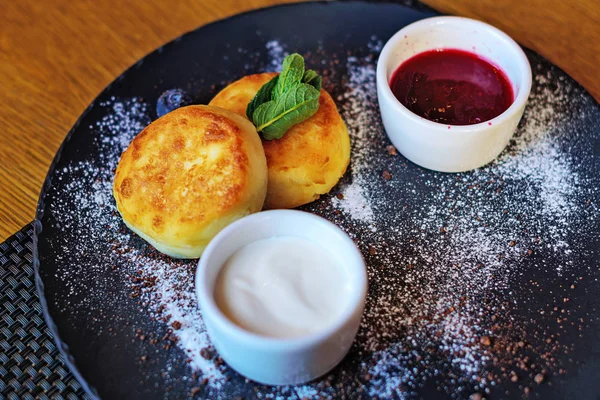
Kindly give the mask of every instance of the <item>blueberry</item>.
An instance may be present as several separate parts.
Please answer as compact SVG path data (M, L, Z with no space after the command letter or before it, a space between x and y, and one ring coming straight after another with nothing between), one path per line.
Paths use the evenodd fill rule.
M192 98L188 93L181 89L171 89L162 93L158 99L156 107L156 111L159 118L160 117L178 108L188 105L192 103Z

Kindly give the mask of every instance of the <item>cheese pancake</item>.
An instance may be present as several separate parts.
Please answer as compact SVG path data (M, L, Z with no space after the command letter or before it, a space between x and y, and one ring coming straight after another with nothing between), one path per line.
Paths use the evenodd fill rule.
M232 112L220 108L200 105L194 105L177 109L156 120L136 136L122 156L117 167L113 187L113 192L118 209L128 227L163 253L178 258L198 258L210 240L222 229L236 219L261 210L265 198L267 185L267 172L266 161L259 137L253 125L247 120Z
M348 166L350 154L350 141L346 126L340 115L332 98L323 88L319 100L319 109L313 116L291 128L280 140L262 140L268 167L268 187L265 208L293 208L316 200L323 194L327 193L336 185ZM225 108L246 117L246 106L262 86L277 74L275 73L263 73L244 77L223 89L209 104Z

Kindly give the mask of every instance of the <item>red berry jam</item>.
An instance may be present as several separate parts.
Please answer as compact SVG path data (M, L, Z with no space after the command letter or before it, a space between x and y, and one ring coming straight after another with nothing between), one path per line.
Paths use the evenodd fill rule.
M394 73L390 82L391 90L399 101L412 112L431 121L449 125L469 125L484 122L494 118L508 109L514 100L514 96L511 83L502 70L475 54L466 51L453 49L427 51L416 55L402 63Z

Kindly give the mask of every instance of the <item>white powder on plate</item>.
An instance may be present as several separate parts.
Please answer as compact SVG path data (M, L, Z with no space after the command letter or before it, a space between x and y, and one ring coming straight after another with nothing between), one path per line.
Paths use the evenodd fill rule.
M362 248L369 253L369 278L372 286L363 324L356 346L363 357L362 367L368 371L359 386L371 397L412 397L416 389L441 376L453 377L440 388L458 397L464 397L469 388L486 391L503 377L489 372L504 362L508 364L522 356L502 354L481 338L493 337L497 343L507 343L506 331L527 337L528 332L511 325L510 315L497 318L507 310L503 299L512 297L515 304L521 295L510 290L510 283L526 268L538 268L556 276L574 265L571 248L577 232L585 227L582 195L590 184L580 175L565 145L582 115L571 115L564 111L568 88L559 80L557 89L543 85L554 80L537 74L539 86L533 92L521 126L508 150L488 166L469 173L441 174L416 168L400 157L388 156L376 99L375 68L372 57L347 57L347 89L338 98L352 138L351 183L340 186L343 197L331 199L332 204L350 219L368 223L366 227L352 225ZM549 346L537 348L538 358L556 349ZM551 258L534 259L533 253L552 252ZM381 171L390 169L392 178L388 183L381 176ZM551 366L538 360L540 371ZM319 395L336 393L321 389ZM532 342L541 339L530 332Z
M90 128L95 134L96 142L100 148L101 168L96 167L88 160L66 168L58 174L59 180L63 173L80 177L67 183L57 201L51 204L51 209L60 227L80 232L75 241L63 250L69 255L91 251L104 255L110 249L105 262L120 266L114 273L125 274L136 289L135 293L147 307L152 316L163 321L170 327L176 325L179 329L172 329L177 344L188 356L190 366L201 373L202 378L208 378L208 383L215 388L220 387L224 378L220 367L215 364L215 359L205 359L200 352L208 348L211 354L215 353L209 341L198 307L194 289L194 264L178 262L167 257L158 257L154 254L149 255L131 244L131 233L120 231L122 224L121 219L117 212L112 195L113 172L122 153L136 134L140 132L150 121L147 104L135 98L123 101L115 99L100 105L110 110L104 118ZM97 268L99 272L107 269L105 265L79 265L79 272L74 265L66 264L68 268L59 270L67 286L80 287L82 283L72 279L90 279L91 269ZM101 296L105 287L90 288L89 296ZM71 295L77 295L76 290L70 290Z
M271 40L266 43L266 47L270 60L266 68L266 72L280 72L281 68L284 59L289 53L284 48L280 42L276 40Z
M375 37L367 46L368 56L350 56L342 60L347 70L334 94L351 135L352 151L349 177L338 187L343 196L327 196L308 208L327 217L331 208L342 214L334 219L354 238L368 261L370 291L363 322L349 359L324 380L293 388L259 389L256 396L266 398L292 397L305 398L338 397L339 393L361 393L375 397L414 397L415 390L433 381L453 397L468 397L467 390L487 391L501 375L491 373L493 367L517 362L519 355L502 358L503 350L493 346L514 346L505 332L517 332L524 337L536 331L509 313L510 306L522 300L510 285L525 268L536 268L555 275L573 268L578 231L585 231L587 217L583 211L589 183L570 156L569 142L581 116L564 112L569 86L560 80L553 89L554 77L536 74L537 84L514 142L497 160L480 170L459 174L441 174L423 170L386 151L387 142L377 108L374 57L382 45ZM73 163L55 174L61 191L49 208L59 227L79 233L75 243L63 243L63 255L108 253L108 260L119 267L113 273L127 276L129 289L149 315L167 325L171 336L187 357L190 365L213 390L224 386L228 369L215 358L194 295L194 263L174 261L147 249L127 230L123 229L112 198L112 177L120 155L134 136L150 122L147 103L134 99L114 99L103 105L108 113L89 131L95 136L100 162ZM88 279L107 267L84 258L77 266L67 263L58 271L75 303L78 286L72 279ZM284 45L272 40L266 45L270 57L269 70L278 70L285 54ZM83 308L94 306L93 296L104 296L111 282L91 287ZM548 348L527 346L526 351L549 352ZM550 361L537 361L539 367L551 368ZM391 180L381 178L384 170L390 172ZM494 341L488 345L482 338L490 336Z
M350 168L353 182L342 189L343 199L332 198L333 205L347 213L354 219L372 225L374 217L371 204L366 197L363 189L366 184L363 172L369 168L369 154L374 150L370 143L379 133L380 125L371 123L379 117L377 106L375 76L375 69L356 66L356 57L348 57L348 68L349 80L346 92L337 99L342 102L342 114L351 136L351 161Z

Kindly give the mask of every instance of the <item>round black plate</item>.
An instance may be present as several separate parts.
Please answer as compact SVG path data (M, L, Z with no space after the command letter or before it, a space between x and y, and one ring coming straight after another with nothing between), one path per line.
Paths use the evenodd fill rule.
M600 111L597 103L574 81L542 58L527 50L535 78L530 103L515 139L497 161L476 171L462 174L444 174L427 171L386 150L389 144L379 120L374 89L374 67L381 44L406 24L435 14L423 7L381 3L335 2L288 5L247 13L196 29L148 55L108 86L88 108L69 133L51 167L40 198L35 227L35 266L38 289L46 318L63 356L90 396L109 398L183 398L191 394L202 397L328 397L465 398L474 393L490 393L491 398L520 397L530 392L539 398L592 399L600 397L599 289ZM304 53L310 66L320 71L350 128L353 143L351 168L331 194L304 208L333 220L356 240L369 266L370 290L363 326L348 357L328 377L298 388L269 388L248 382L225 366L218 367L223 377L219 388L188 366L189 353L172 313L185 308L203 326L193 300L194 262L171 262L126 230L115 213L110 188L115 161L134 135L155 118L155 101L163 91L177 87L187 90L198 104L206 104L222 86L246 74L274 68L283 51ZM161 308L156 288L174 276L146 276L170 264L180 278L172 281L182 297L174 310Z

